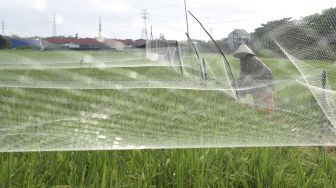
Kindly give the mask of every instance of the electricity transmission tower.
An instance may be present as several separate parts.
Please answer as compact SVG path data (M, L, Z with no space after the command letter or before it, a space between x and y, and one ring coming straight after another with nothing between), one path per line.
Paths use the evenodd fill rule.
M53 17L53 25L52 36L55 37L57 36L57 30L56 19L56 15L54 12Z
M141 38L142 39L148 40L148 36L147 25L149 18L149 14L147 10L148 9L143 9L141 13L141 17L143 20L143 27L142 31Z
M99 38L103 37L102 36L102 21L100 16L99 18Z
M5 35L5 21L2 20L1 24L2 30L2 35Z
M153 29L151 25L151 27L150 40L153 41Z

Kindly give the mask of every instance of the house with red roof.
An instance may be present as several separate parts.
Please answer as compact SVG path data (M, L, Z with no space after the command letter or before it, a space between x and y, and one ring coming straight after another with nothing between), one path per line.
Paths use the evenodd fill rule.
M99 40L95 38L82 38L62 37L53 37L49 38L45 38L43 41L43 49L48 50L66 49L75 50L91 50L110 49L123 50L123 49L132 47L133 45L133 40L129 39L124 40L116 39L105 39Z
M43 41L43 49L47 49L45 50L52 49L63 49L82 50L96 50L103 49L105 46L105 44L101 42L96 39L92 38L81 38L63 37L53 37L49 38L45 38Z

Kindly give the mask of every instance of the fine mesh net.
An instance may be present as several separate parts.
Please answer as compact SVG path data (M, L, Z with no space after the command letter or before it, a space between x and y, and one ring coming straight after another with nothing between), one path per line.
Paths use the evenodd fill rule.
M242 77L240 59L233 56L235 49L227 52L192 16L189 21L190 33L185 35L185 40L150 39L146 41L146 48L126 48L120 51L103 50L99 51L48 50L42 51L0 51L0 151L100 150L179 148L275 146L301 146L336 145L336 132L335 51L336 33L334 11L324 13L333 22L331 27L322 28L322 20L311 18L296 20L284 19L270 24L261 35L255 35L248 45L256 55L254 61L262 62L264 67L248 65L247 69L252 74ZM271 82L263 76L269 71L273 74Z

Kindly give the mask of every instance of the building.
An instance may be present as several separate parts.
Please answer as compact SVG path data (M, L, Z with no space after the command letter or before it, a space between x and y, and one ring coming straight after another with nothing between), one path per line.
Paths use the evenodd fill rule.
M19 37L14 35L15 36L10 37L9 39L11 48L16 49L23 48L27 48L40 50L41 48L42 42L41 44L42 39L38 37L24 38Z
M128 48L132 48L133 46L133 40L131 39L124 39L126 40L118 39L104 39L103 41L102 39L102 44L103 42L105 46L111 49L119 50L123 50Z
M105 49L124 50L125 48L129 48L133 47L133 40L129 39L122 40L120 39L107 39L85 38L63 37L51 37L53 38L48 38L44 39L43 44L43 48L47 50L65 49L74 50L98 50Z
M249 44L251 39L250 34L246 30L242 29L235 29L234 31L229 34L228 39L228 44L231 51L233 51L237 49L242 43Z
M148 42L144 39L137 39L139 40L135 40L134 43L134 47L137 48L146 48L146 42Z
M79 50L98 50L103 49L106 47L104 43L97 40L98 39L90 38L82 38L62 37L51 37L53 38L48 38L44 39L43 44L43 49L48 50L62 49Z
M155 40L148 41L146 45L148 45L148 48L161 48L176 47L177 43L177 41L173 40L157 39L153 39Z

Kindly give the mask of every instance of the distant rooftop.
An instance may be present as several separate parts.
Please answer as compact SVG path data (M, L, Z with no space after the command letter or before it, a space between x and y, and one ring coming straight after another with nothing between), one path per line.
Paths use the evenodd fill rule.
M238 35L249 35L249 34L246 30L242 29L235 29L234 31L229 34L230 36L231 34Z
M73 43L81 45L89 45L104 46L104 44L96 39L90 38L65 38L59 37L61 38L55 37L51 37L53 38L46 38L45 40L51 43L56 44L60 44Z
M95 38L80 38L62 37L52 37L50 38L46 38L45 40L50 43L57 44L63 44L72 43L80 45L93 45L97 46L112 45L123 43L121 44L125 45L131 45L133 44L133 40L129 39L122 40L120 39L107 39L99 40Z

